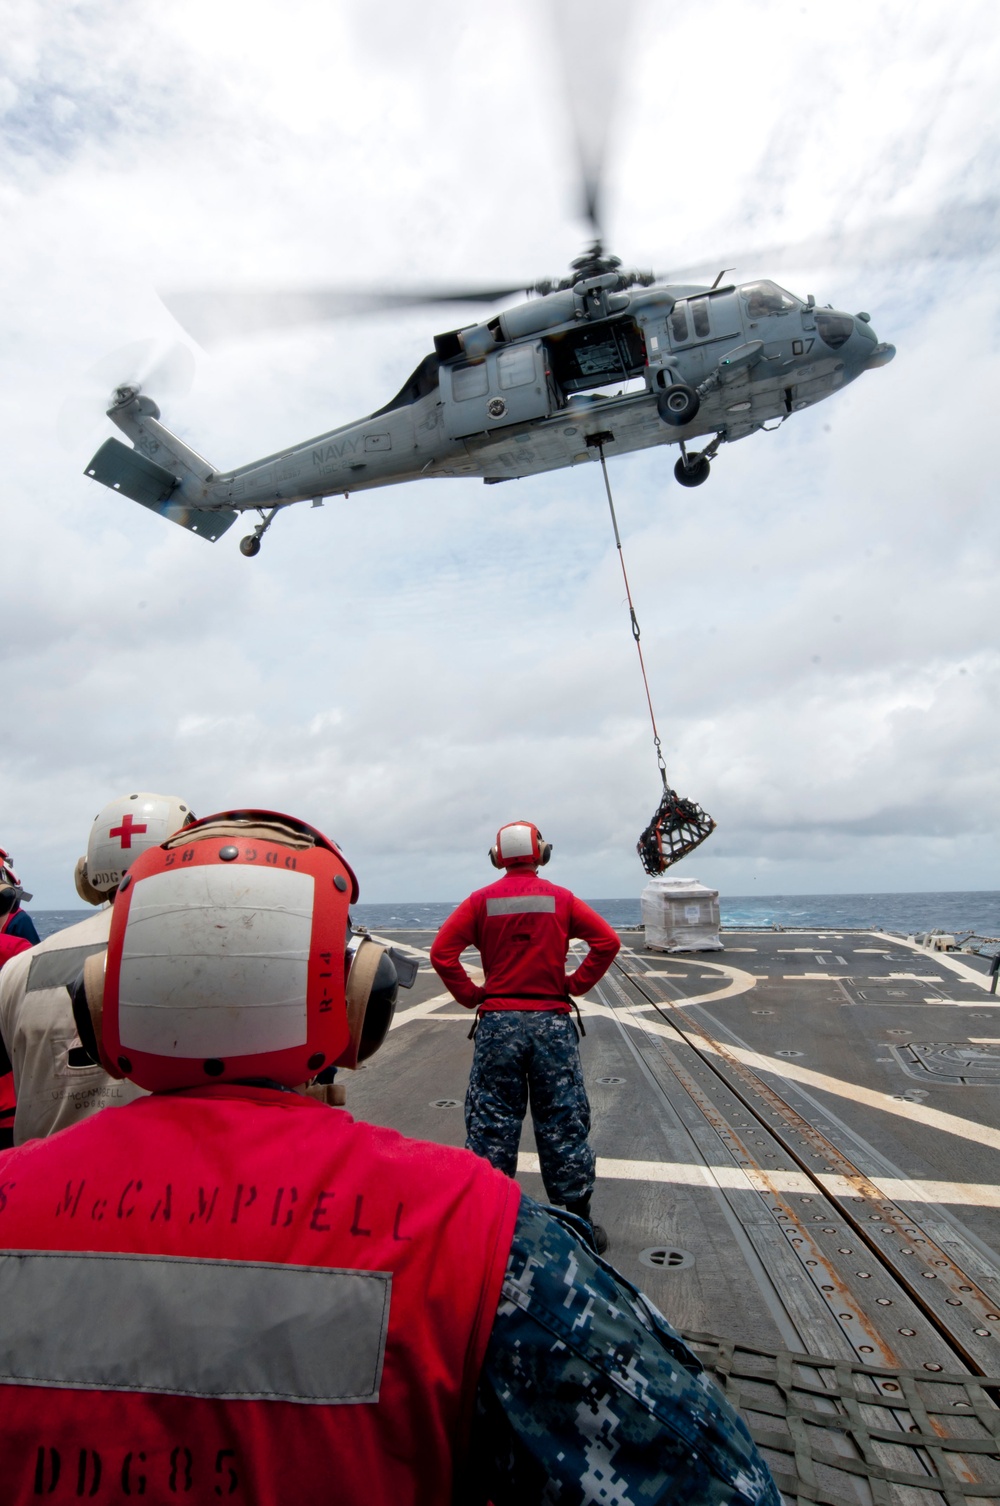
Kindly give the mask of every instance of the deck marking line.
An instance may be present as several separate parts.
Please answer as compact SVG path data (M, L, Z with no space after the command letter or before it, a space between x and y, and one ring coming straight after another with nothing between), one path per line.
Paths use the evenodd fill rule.
M957 974L966 981L970 982L984 991L989 991L990 977L988 973L982 973L964 963L960 962L949 953L939 952L929 954L926 948L902 938L894 938L894 945L907 947L911 950L925 957L933 955L934 965L943 966Z
M1000 1129L910 1101L902 1102L885 1093L870 1089L797 1064L764 1056L746 1048L731 1046L722 1051L714 1043L706 1044L703 1049L714 1052L723 1057L729 1054L755 1071L769 1073L903 1118L1000 1151ZM650 1028L644 1021L641 1028Z
M370 931L368 933L372 940L388 947L393 947L402 952L429 961L430 957L429 950L421 949L410 944L392 940Z
M756 977L740 968L723 964L708 964L701 957L696 961L691 958L690 967L713 966L721 981L726 979L725 986L719 989L674 1000L658 1000L658 1007L663 1010L685 1007L737 996L756 987ZM654 972L636 973L635 978L656 977ZM685 958L671 958L676 962L686 962ZM641 960L633 952L631 960ZM645 1008L652 1008L656 1006L639 1006ZM680 976L692 977L691 973ZM712 973L703 976L711 978Z
M751 1167L745 1169L734 1165L633 1160L597 1156L595 1173L599 1179L648 1182L665 1185L697 1187L715 1186L721 1189L815 1196L817 1184L805 1172L785 1169L761 1171ZM884 1177L869 1177L858 1180L875 1186L886 1198L912 1203L988 1207L1000 1207L1000 1187L994 1184L978 1184ZM858 1191L853 1179L837 1175L819 1174L817 1179L832 1197L853 1196ZM539 1157L535 1153L521 1152L518 1157L518 1173L540 1173Z
M417 1019L423 1018L444 1005L457 1002L449 991L444 991L405 1010L396 1012L389 1028L391 1030ZM481 969L471 968L467 970L475 983L483 983L484 976ZM469 1010L467 1015L471 1018L473 1011Z
M729 1055L755 1071L769 1073L897 1116L1000 1151L1000 1130L908 1100L900 1101L886 1094L787 1061L765 1056L752 1050L736 1046L721 1048L716 1042L704 1041L699 1048L725 1059ZM671 1025L644 1019L636 1022L634 1028L672 1040L678 1040L678 1034ZM627 1012L623 1009L620 1013L629 1023Z
M396 1013L389 1027L390 1031L417 1019L423 1018L429 1015L434 1011L446 1004L455 1002L449 993L442 993L402 1011ZM473 1013L470 1009L469 1014L470 1020Z

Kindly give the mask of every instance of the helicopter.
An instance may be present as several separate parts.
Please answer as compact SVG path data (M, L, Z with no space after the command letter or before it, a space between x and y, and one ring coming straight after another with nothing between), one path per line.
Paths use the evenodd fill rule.
M651 272L629 271L597 242L573 262L568 277L527 288L528 299L485 320L445 332L390 402L365 417L243 466L220 472L164 426L157 403L131 381L116 387L107 415L133 444L107 439L84 470L86 475L209 541L217 541L244 512L257 512L260 520L238 547L252 558L279 511L297 503L433 477L477 477L490 485L664 444L680 447L674 477L685 488L703 485L722 446L777 426L894 358L895 346L878 340L866 311L854 315L798 298L769 279L724 284L722 271L712 285L659 282ZM199 296L177 296L167 307L198 334ZM461 295L480 303L500 300L519 290L505 289ZM440 301L436 298L392 299L392 303Z
M561 280L501 288L394 291L345 288L257 293L233 288L161 294L169 311L200 344L280 326L413 306L467 303L481 309L520 295L528 300L434 338L434 347L390 401L367 416L238 468L219 472L161 423L159 407L134 379L116 386L106 414L133 444L108 439L85 468L87 475L211 542L220 539L242 513L257 512L259 521L238 547L252 558L277 515L288 506L423 479L472 476L490 485L660 445L679 446L673 475L685 488L703 485L722 446L782 423L895 357L894 346L879 341L865 312L852 315L796 297L768 279L723 284L727 268L708 286L694 280L703 266L665 276L623 268L620 258L606 252L602 210L610 129L624 79L633 0L621 0L610 36L601 0L545 0L572 143L578 206L593 241ZM914 239L942 254L933 226L921 225ZM837 260L849 246L837 237L824 247ZM599 50L590 44L597 32L607 41ZM800 247L814 261L815 245Z

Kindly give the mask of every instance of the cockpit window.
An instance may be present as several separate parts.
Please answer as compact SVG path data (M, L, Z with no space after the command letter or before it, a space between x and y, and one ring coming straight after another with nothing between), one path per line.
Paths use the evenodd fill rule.
M854 332L856 322L849 316L819 309L816 313L816 326L819 335L826 345L833 349L838 349L845 344Z
M739 290L746 301L748 315L752 319L788 312L799 306L801 302L769 280L763 280L744 285Z

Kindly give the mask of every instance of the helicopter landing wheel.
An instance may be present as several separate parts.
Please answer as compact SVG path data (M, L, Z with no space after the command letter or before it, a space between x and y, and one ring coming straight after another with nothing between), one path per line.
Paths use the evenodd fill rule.
M692 388L681 382L670 386L657 397L657 409L661 420L674 427L683 427L695 418L700 408L700 398Z
M711 468L709 459L704 454L695 454L686 458L682 456L675 462L674 473L676 480L682 485L689 488L699 486L708 479Z
M260 553L261 545L261 541L256 535L250 534L241 539L239 546L240 552L246 557L253 557Z

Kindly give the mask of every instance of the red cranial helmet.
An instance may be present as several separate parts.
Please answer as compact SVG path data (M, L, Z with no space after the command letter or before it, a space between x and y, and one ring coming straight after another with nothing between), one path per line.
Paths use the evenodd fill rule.
M102 1060L114 1072L154 1091L260 1077L294 1088L334 1064L355 1065L375 969L367 964L365 998L352 999L347 977L348 906L359 892L355 875L336 845L309 825L290 817L257 810L225 813L201 820L139 855L123 878L115 901L103 987L98 956L90 959L84 972L88 1007L95 1021Z
M544 841L537 827L532 822L518 821L505 825L498 831L496 841L489 854L493 867L505 869L518 866L537 867L548 863L552 850L552 845Z

